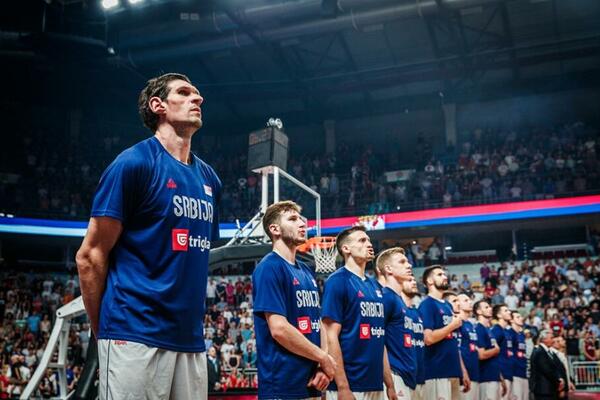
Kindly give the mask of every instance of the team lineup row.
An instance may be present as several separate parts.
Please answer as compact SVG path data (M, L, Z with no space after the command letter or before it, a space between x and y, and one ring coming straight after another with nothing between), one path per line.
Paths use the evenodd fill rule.
M429 294L416 309L411 300L419 294L412 268L401 248L391 248L380 253L375 260L376 279L366 277L365 270L367 263L375 258L372 244L364 228L358 225L340 232L336 242L337 249L344 260L344 265L326 279L321 302L313 271L295 257L295 247L304 242L306 227L300 214L301 208L290 200L270 205L263 219L263 226L273 243L273 250L257 266L252 277L258 360L259 399L294 399L319 397L324 389L328 399L406 399L529 399L523 317L503 304L492 306L483 299L474 304L468 295L448 292L448 279L442 266L434 265L424 270L423 281Z
M511 320L517 339L506 333L510 315L505 308L495 309L501 325L489 331L490 306L479 302L474 308L479 321L474 331L465 318L471 313L469 300L459 296L460 316L443 297L449 281L441 267L429 268L424 276L429 295L417 310L410 305L417 288L410 264L398 248L380 254L375 264L382 284L364 276L366 264L375 258L372 245L364 228L354 227L338 234L336 246L345 264L328 278L321 298L313 272L296 258L296 247L305 241L306 227L297 204L287 201L269 206L263 218L263 226L273 243L273 250L258 264L253 275L253 288L260 399L295 399L319 397L325 388L329 398L357 399L402 398L446 399L466 396L496 399L513 375L513 389L518 387L521 358L519 345L520 317ZM211 243L219 238L219 211L223 185L213 168L191 152L191 138L202 125L202 96L186 75L170 73L150 79L138 98L138 110L143 123L154 135L123 151L105 170L95 191L87 232L76 257L82 295L94 336L98 339L99 399L207 399L207 363L203 324ZM504 370L511 364L514 369L512 375Z

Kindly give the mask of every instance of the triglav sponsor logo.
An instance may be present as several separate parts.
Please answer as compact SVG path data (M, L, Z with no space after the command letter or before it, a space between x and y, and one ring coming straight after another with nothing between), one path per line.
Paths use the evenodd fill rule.
M370 334L370 325L368 324L360 324L359 338L362 339L370 339L371 335Z
M189 235L189 229L172 229L172 251L188 251L189 248L196 248L203 252L206 250L210 250L210 241L207 237L198 236L194 237Z
M172 229L172 251L188 251L188 229Z
M298 320L298 329L301 333L305 334L313 332L312 331L311 326L311 322L310 317L306 316L304 317L299 317Z

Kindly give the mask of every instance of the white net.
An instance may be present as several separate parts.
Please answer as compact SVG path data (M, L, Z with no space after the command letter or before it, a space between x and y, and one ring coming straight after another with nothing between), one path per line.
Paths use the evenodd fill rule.
M335 245L335 238L322 237L320 238L314 238L318 241L310 244L309 251L314 257L316 267L315 270L317 273L328 274L333 273L336 269L337 249Z

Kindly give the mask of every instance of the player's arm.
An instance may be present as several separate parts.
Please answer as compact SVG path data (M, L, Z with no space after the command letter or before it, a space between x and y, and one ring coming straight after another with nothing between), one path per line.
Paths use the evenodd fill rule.
M471 386L471 383L469 375L464 363L462 356L462 355L459 350L459 357L463 378L462 377L463 389L464 387L463 392L465 393L469 391Z
M485 360L494 357L498 355L500 351L500 349L498 345L494 345L493 347L489 349L485 349L480 347L477 347L478 355L479 360Z
M457 316L453 316L451 323L441 328L432 330L433 329L424 329L424 341L426 346L430 346L443 340L455 330L459 328L462 324L462 320Z
M269 329L270 333L274 340L289 351L305 358L318 362L325 373L331 380L335 376L336 366L332 357L325 351L311 342L293 326L290 324L284 316L277 314L265 312L265 316Z
M384 345L383 366L383 373L384 383L386 387L387 394L388 400L397 400L397 394L394 385L392 374L387 351L386 347Z
M342 400L348 398L353 399L354 397L350 389L349 384L344 368L344 363L339 340L339 335L341 331L341 324L329 318L324 318L323 323L325 326L325 332L327 336L328 348L329 354L332 356L336 363L338 368L335 375L335 380L338 391L338 400Z
M92 332L97 335L99 320L99 315L102 296L105 289L109 255L120 235L122 231L122 224L119 220L109 217L92 217L89 223L86 235L81 246L76 255L76 262L79 275L81 292L85 308L90 320Z

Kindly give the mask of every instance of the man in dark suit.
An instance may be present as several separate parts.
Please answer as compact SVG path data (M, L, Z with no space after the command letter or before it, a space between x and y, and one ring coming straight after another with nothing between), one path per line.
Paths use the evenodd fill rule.
M553 400L564 399L566 379L566 373L561 363L552 353L550 349L553 341L553 333L549 330L543 330L539 336L539 343L533 351L530 359L531 365L530 387L535 400ZM562 392L563 397L559 397Z

